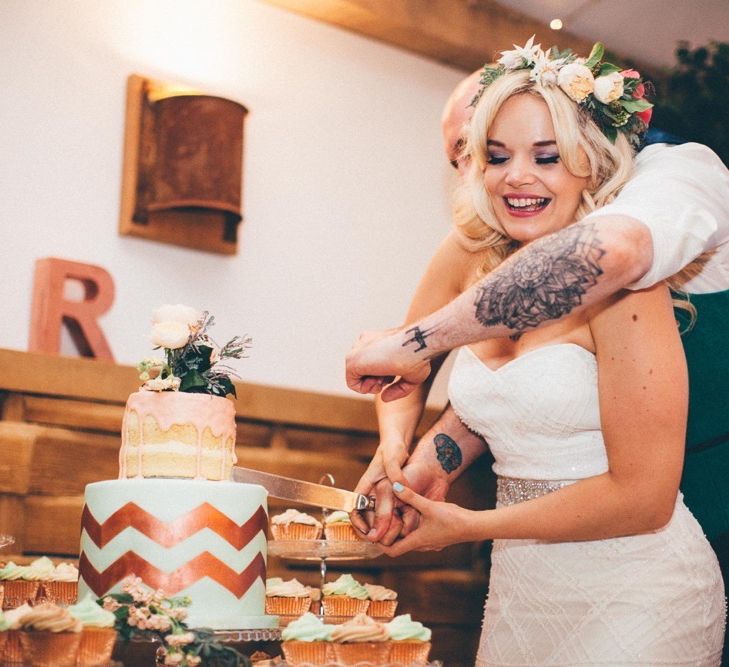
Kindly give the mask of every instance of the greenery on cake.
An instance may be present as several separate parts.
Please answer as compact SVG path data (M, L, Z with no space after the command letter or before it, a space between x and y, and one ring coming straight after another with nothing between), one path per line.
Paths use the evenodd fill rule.
M190 598L165 598L163 591L148 588L139 577L129 576L121 583L122 593L110 594L97 601L102 607L112 612L116 617L115 628L124 642L134 638L160 641L161 646L158 650L158 664L186 667L210 666L223 667L243 666L250 667L250 659L236 650L219 642L212 630L204 628L191 629L185 624Z
M252 341L247 335L236 336L220 347L207 332L215 323L214 317L207 312L201 312L193 308L179 304L162 306L153 313L151 338L156 350L164 350L165 358L146 358L137 366L144 389L155 391L178 391L192 393L204 393L224 397L230 394L237 395L231 377L238 377L233 368L224 364L225 360L245 358Z

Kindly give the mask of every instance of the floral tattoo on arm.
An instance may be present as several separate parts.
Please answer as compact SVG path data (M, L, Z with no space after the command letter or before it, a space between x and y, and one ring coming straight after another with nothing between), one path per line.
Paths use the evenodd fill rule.
M601 248L594 223L575 226L534 242L523 252L514 256L513 261L503 267L502 271L478 287L475 301L476 317L483 326L505 325L519 333L549 320L556 320L568 314L581 303L583 295L597 283L597 279L603 272L598 263L606 252Z
M445 433L437 433L434 438L434 442L437 459L445 472L449 474L457 469L462 463L463 459L461 449L455 441Z

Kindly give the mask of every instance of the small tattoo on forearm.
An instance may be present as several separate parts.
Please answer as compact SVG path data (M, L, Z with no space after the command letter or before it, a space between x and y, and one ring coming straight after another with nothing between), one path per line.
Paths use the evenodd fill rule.
M556 320L568 314L582 302L582 298L590 288L597 284L597 279L603 272L599 263L605 252L601 247L593 224L582 224L562 231L532 244L494 276L485 278L483 284L479 286L474 304L478 321L485 327L504 325L516 331L515 335L549 320Z
M457 443L445 433L439 433L435 435L434 440L437 458L444 471L449 474L457 469L462 463L463 459L461 451Z
M427 329L421 329L418 325L409 329L404 333L413 335L402 344L403 347L416 342L419 346L413 352L417 352L423 349L427 348L426 338L434 333L435 328Z

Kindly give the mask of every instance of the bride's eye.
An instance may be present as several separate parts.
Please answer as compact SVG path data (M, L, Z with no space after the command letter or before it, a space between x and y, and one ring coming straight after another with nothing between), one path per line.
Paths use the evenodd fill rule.
M555 164L559 162L560 158L559 154L555 154L553 155L548 155L536 156L535 161L538 164L544 165L547 164Z
M498 165L504 163L508 158L505 156L500 156L496 155L488 154L487 159L487 163L491 165Z

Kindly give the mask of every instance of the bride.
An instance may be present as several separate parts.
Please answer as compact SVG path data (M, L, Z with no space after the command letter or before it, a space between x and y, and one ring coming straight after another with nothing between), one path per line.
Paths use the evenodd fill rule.
M504 55L497 67L485 69L461 164L468 165L463 200L456 206L459 230L430 272L432 286L465 271L472 282L504 261L514 282L541 307L553 309L555 324L526 331L511 339L488 340L460 349L450 376L448 409L414 451L403 471L412 486L392 485L399 502L420 512L418 528L384 550L393 557L414 549L436 549L459 542L494 539L490 582L477 665L720 665L725 619L724 589L716 557L678 490L682 469L687 407L687 370L668 288L664 283L642 291L620 293L578 315L570 312L588 286L602 273L600 236L588 226L556 239L549 237L613 198L631 175L633 152L645 127L640 115L648 108L638 73L603 63L599 47L586 60L552 50L547 55L530 43ZM444 489L483 448L484 440L492 452L498 477L497 508L476 512L432 499L434 485ZM561 266L531 261L528 265L508 256L521 246L537 241L547 250L552 243L568 244ZM505 321L511 312L529 316L529 304L514 305L516 295L495 285L485 302ZM413 341L423 343L429 333L414 328ZM477 312L484 325L495 312ZM569 304L551 297L558 292Z

